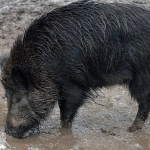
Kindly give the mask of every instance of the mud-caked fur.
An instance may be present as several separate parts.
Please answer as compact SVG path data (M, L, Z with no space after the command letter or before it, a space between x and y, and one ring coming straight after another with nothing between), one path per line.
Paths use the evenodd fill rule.
M144 122L148 116L150 109L150 11L144 9L130 4L116 4L118 3L107 4L88 1L80 1L56 9L35 20L29 27L23 35L18 37L11 51L10 55L3 68L2 82L5 88L8 101L8 112L6 124L6 133L18 138L22 138L27 131L39 125L40 121L44 119L52 109L57 101L60 107L62 127L66 128L71 127L73 119L78 109L84 102L91 88L94 89L105 86L110 86L116 84L123 84L129 87L131 94L137 101L139 105L139 109L134 123L128 131L135 131L142 128Z

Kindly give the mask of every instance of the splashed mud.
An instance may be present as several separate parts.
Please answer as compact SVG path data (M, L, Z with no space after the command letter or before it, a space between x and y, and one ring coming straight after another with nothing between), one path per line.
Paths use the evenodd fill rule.
M74 121L72 130L62 130L60 127L59 110L57 105L52 114L47 121L43 122L40 129L40 134L29 137L21 140L15 139L6 135L4 131L5 121L6 116L7 112L7 101L4 96L4 92L1 83L0 86L0 150L113 150L150 150L150 116L148 119L143 129L134 133L128 133L127 128L133 123L137 110L137 106L135 102L131 98L126 88L118 86L108 88L104 88L93 94L93 100L89 100L79 111L78 115ZM0 3L0 54L7 53L10 49L16 37L20 33L22 33L29 23L35 18L43 13L70 2L71 1L56 0L44 0L43 2L39 0L1 0ZM118 2L133 2L138 4L143 5L149 8L150 4L149 0L138 0L134 1L130 0L115 0ZM109 2L113 2L114 0L106 0Z

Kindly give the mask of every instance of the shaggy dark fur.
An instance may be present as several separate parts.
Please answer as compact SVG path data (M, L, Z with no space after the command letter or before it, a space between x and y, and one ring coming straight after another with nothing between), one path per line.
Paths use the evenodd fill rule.
M108 86L116 84L124 84L128 86L132 96L136 99L139 105L139 109L135 121L128 131L134 131L142 128L143 124L148 116L150 109L150 11L144 9L139 7L127 4L107 4L87 1L73 3L63 7L56 9L34 21L26 31L23 36L19 36L12 49L10 55L3 68L2 82L5 88L8 101L8 112L6 124L6 133L18 138L23 137L32 128L39 125L40 121L46 118L48 114L52 109L57 101L59 102L62 127L66 128L71 127L72 121L78 109L84 102L91 88L95 89L98 87Z

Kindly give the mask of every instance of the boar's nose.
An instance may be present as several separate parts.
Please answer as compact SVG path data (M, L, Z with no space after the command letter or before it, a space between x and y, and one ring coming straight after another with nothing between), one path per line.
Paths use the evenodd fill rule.
M17 133L16 128L6 125L5 128L5 130L6 134L10 135L16 138L22 138L23 137L20 132L18 132Z
M30 129L26 127L21 126L17 127L13 127L9 125L6 125L5 128L6 135L7 134L14 137L19 139L24 138L30 135L32 135L36 133L37 135L39 132L39 127L35 127Z

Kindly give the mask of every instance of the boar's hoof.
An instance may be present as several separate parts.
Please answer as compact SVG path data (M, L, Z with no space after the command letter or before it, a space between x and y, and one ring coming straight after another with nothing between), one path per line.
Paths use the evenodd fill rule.
M138 126L132 125L134 126L132 126L128 128L128 132L134 132L143 128Z
M128 132L134 132L138 130L142 129L143 125L143 121L137 120L136 120L131 127L128 128Z

